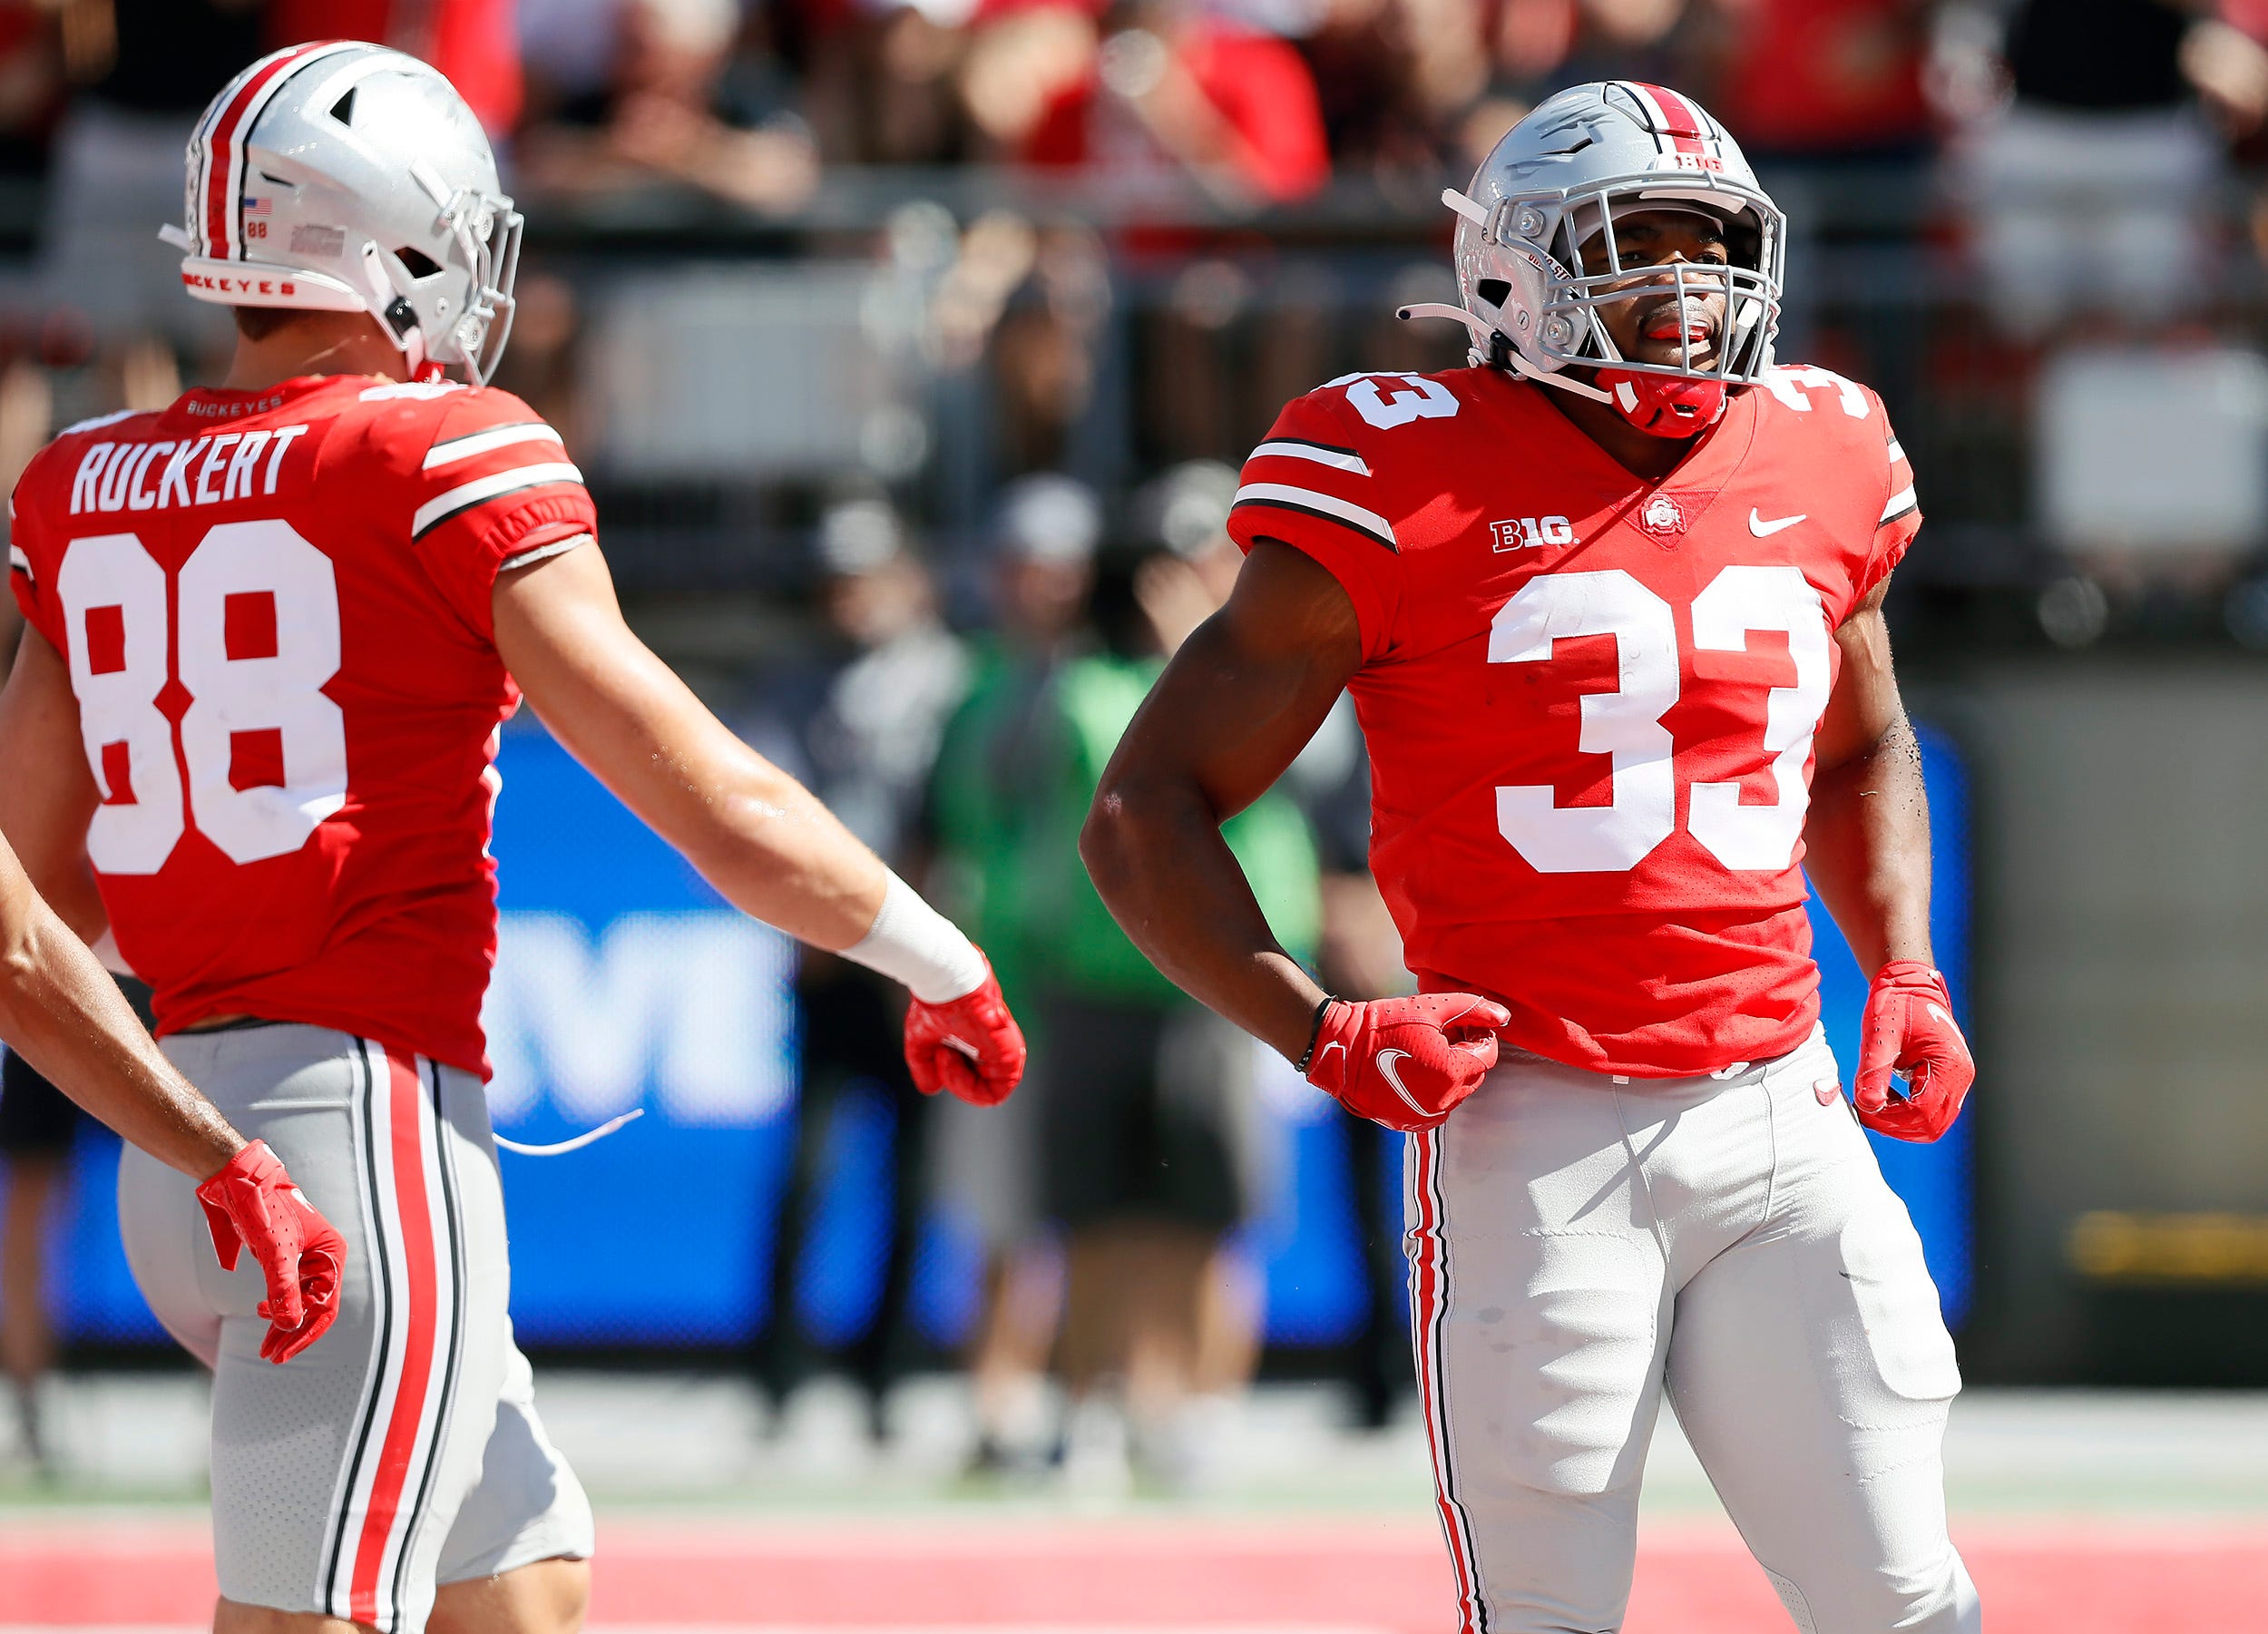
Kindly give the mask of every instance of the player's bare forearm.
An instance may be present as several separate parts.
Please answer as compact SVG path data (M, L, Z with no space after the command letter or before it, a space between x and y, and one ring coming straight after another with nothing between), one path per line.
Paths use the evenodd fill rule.
M35 628L24 628L6 686L0 692L0 828L36 891L78 937L90 943L101 936L108 922L85 853L86 834L101 798L88 768L80 732L78 708L65 660Z
M1836 634L1843 667L1818 732L1810 813L1804 831L1810 877L1868 975L1893 959L1933 960L1930 934L1931 845L1929 816L1919 744L1898 694L1882 605L1884 586L1877 590Z
M1081 837L1080 852L1099 892L1129 938L1178 986L1295 1060L1305 1051L1323 991L1277 944L1219 827L1269 788L1315 732L1360 661L1359 632L1344 592L1325 570L1290 547L1263 540L1247 559L1227 605L1198 629L1176 653L1112 757Z
M623 622L602 556L588 545L500 577L494 602L497 649L540 718L567 749L737 907L811 944L838 952L857 943L875 923L888 880L884 865L797 781L752 750L725 728Z
M1080 851L1099 891L1129 939L1176 984L1295 1061L1303 1053L1324 992L1277 943L1219 828L1220 817L1193 783L1178 778L1151 778L1137 771L1104 783L1082 834Z
M78 1104L138 1148L193 1179L202 1180L224 1167L246 1143L213 1106L168 1063L99 962L40 898L11 852L0 845L0 1038Z

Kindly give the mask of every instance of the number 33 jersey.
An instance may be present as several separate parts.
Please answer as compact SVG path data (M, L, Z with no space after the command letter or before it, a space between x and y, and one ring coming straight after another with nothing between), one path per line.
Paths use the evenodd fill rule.
M494 865L488 854L496 732L519 699L494 644L490 599L496 576L592 537L593 506L555 433L515 396L492 390L321 376L258 392L192 391L163 413L115 416L67 430L30 465L14 494L10 581L28 621L66 659L97 797L86 847L122 954L152 987L160 1032L232 1013L333 1027L475 1071L486 1069L478 1014L495 951Z
M1804 1042L1818 1014L1802 866L1814 733L1838 673L1834 632L1899 561L1921 523L1909 468L1872 392L1822 369L1784 367L1740 394L1668 478L1647 484L1623 468L1530 385L1488 369L1350 377L1292 403L1245 465L1229 529L1242 545L1274 537L1315 558L1344 585L1358 617L1364 660L1351 687L1373 761L1372 866L1423 987L1484 993L1510 1009L1510 1043L1591 1071L1648 1076L1687 1075L1781 1054Z

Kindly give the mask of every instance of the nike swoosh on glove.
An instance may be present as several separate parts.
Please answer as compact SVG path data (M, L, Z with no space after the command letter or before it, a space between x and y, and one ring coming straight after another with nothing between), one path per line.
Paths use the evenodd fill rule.
M1974 1060L1952 1013L1951 1001L1941 973L1921 961L1901 960L1884 964L1872 985L1862 1019L1860 1065L1854 1082L1853 1101L1862 1124L1881 1133L1907 1141L1928 1142L1937 1140L1956 1120L1975 1076ZM1892 1071L1906 1075L1909 1086L1902 1099L1892 1092Z
M248 1248L265 1277L269 1295L256 1309L271 1325L259 1347L262 1357L280 1365L316 1342L336 1319L347 1249L342 1235L305 1197L265 1143L254 1140L196 1189L223 1270L235 1270L240 1249Z
M1476 1090L1499 1060L1497 1030L1510 1024L1510 1012L1473 994L1440 993L1357 1002L1332 999L1320 1013L1307 1080L1357 1114L1393 1130L1412 1132L1437 1128L1454 1107Z
M904 1054L915 1085L924 1095L947 1091L972 1105L991 1106L1005 1100L1022 1080L1029 1054L1024 1036L1009 1010L988 960L983 983L970 993L943 1003L927 1003L916 998L910 1003L905 1020Z

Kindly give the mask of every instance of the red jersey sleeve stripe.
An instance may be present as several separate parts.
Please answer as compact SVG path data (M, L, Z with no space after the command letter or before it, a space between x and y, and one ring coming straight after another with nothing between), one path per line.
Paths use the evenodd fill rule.
M27 556L20 548L11 545L8 551L9 565L12 571L23 573L27 580L34 580L30 562Z
M1887 524L1919 509L1915 485L1910 482L1889 497L1878 525Z
M564 445L555 429L542 422L521 422L500 426L435 444L422 460L421 469L430 471L512 445L533 442Z
M1296 512L1336 523L1398 553L1398 542L1389 521L1379 514L1344 499L1312 489L1275 483L1246 483L1238 488L1232 502L1232 510L1250 505L1260 505Z
M582 483L582 475L575 465L564 461L525 465L485 475L440 494L419 507L412 517L412 540L420 540L447 520L507 494L539 486Z

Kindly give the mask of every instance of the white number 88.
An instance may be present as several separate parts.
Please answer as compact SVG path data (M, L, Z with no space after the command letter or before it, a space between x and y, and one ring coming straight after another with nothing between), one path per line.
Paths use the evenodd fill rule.
M335 569L329 559L282 521L219 523L202 538L178 572L177 618L169 624L164 572L136 535L119 533L78 540L69 546L55 585L68 622L71 674L88 762L104 798L87 833L89 860L105 875L147 875L164 866L191 821L230 859L241 865L291 853L344 804L347 784L343 712L320 689L340 668L340 623ZM230 601L266 598L272 609L273 652L232 657L228 650ZM233 774L240 736L272 733L280 749L282 783L237 788ZM171 725L157 704L171 668L191 700L180 722L181 763L189 772L184 791ZM115 644L117 661L93 669L96 646Z

